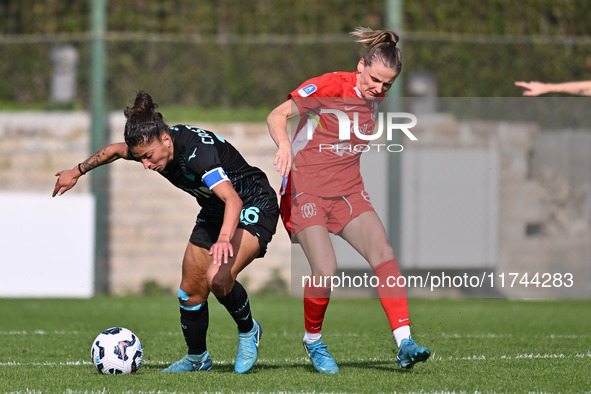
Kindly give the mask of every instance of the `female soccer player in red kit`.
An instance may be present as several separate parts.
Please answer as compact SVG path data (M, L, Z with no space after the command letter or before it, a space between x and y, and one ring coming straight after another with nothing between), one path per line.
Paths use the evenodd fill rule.
M368 49L358 63L356 72L334 72L310 79L288 95L288 100L273 110L267 118L269 131L278 148L274 163L283 177L281 211L285 226L295 242L300 243L310 264L312 275L304 290L305 334L303 340L305 348L316 370L323 373L339 373L338 366L322 341L321 330L331 291L328 284L319 280L336 274L337 263L329 232L340 236L356 249L369 263L380 283L387 283L388 277L396 277L400 275L393 249L389 244L384 227L371 204L360 174L360 155L369 141L359 135L371 135L374 129L378 102L391 87L401 70L401 52L396 46L399 37L391 31L375 31L368 28L358 28L351 34ZM411 337L409 315L405 289L378 285L378 294L399 348L397 362L399 368L410 369L417 362L426 360L430 355L429 349L415 344ZM292 143L287 130L288 119L298 115L302 116ZM340 116L347 113L355 132L339 128Z

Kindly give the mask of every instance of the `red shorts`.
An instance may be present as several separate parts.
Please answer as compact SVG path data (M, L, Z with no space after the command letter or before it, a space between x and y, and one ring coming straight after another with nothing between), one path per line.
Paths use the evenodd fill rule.
M299 232L308 227L315 225L320 225L326 227L328 231L334 234L338 234L350 221L364 212L371 211L375 211L370 200L369 194L365 191L345 196L325 198L305 193L300 193L293 198L288 194L281 196L281 202L280 206L282 219L287 230L292 238Z

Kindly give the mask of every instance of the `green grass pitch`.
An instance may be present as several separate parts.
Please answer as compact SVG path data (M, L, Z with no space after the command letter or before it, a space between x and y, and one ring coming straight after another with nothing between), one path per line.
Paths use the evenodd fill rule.
M186 353L179 323L178 304L174 296L152 297L99 297L81 300L45 299L0 299L0 392L123 392L127 393L202 392L534 392L582 392L591 390L591 302L587 300L569 301L514 301L494 299L434 300L427 299L409 300L415 341L432 349L432 357L409 372L399 371L395 364L395 343L378 299L332 299L324 325L324 339L341 369L340 375L328 376L314 372L301 344L303 329L302 301L294 298L252 297L253 314L264 328L258 362L249 374L239 375L232 371L237 342L236 328L230 317L213 297L210 301L210 323L207 346L214 361L213 371L181 374L162 374L160 370ZM101 375L94 369L89 356L92 341L99 332L113 326L124 326L135 332L141 340L145 351L143 364L136 374L115 376Z

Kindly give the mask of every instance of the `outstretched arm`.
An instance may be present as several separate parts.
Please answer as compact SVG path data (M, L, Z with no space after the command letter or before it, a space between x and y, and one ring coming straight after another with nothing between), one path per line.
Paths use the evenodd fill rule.
M269 132L274 141L279 148L275 157L274 164L281 176L287 176L290 171L292 163L292 153L291 144L287 129L287 121L298 114L292 112L291 100L287 100L272 111L267 118L267 124Z
M75 186L79 177L91 170L102 165L110 163L121 158L128 160L132 158L129 157L127 144L123 143L115 143L100 150L87 159L70 170L62 170L54 175L58 177L54 189L52 196L61 195Z
M587 96L591 96L591 81L579 81L559 83L544 83L532 81L533 82L528 82L516 81L515 85L526 89L523 93L524 96L537 96L549 93L563 93L572 95Z

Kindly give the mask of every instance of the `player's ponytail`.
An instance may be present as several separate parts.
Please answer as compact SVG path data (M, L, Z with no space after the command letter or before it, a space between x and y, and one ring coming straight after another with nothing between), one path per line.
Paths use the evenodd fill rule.
M374 60L378 59L387 67L394 69L399 74L402 68L402 57L400 49L396 45L399 40L398 35L391 31L375 30L365 27L357 27L354 31L349 34L357 38L355 41L364 45L368 49L363 57L365 65L370 66Z
M136 96L133 106L125 108L124 113L127 120L125 126L124 136L126 144L131 147L151 143L155 138L159 138L163 132L168 133L168 126L165 124L161 113L156 111L158 105L154 103L151 96L144 91L139 91Z

